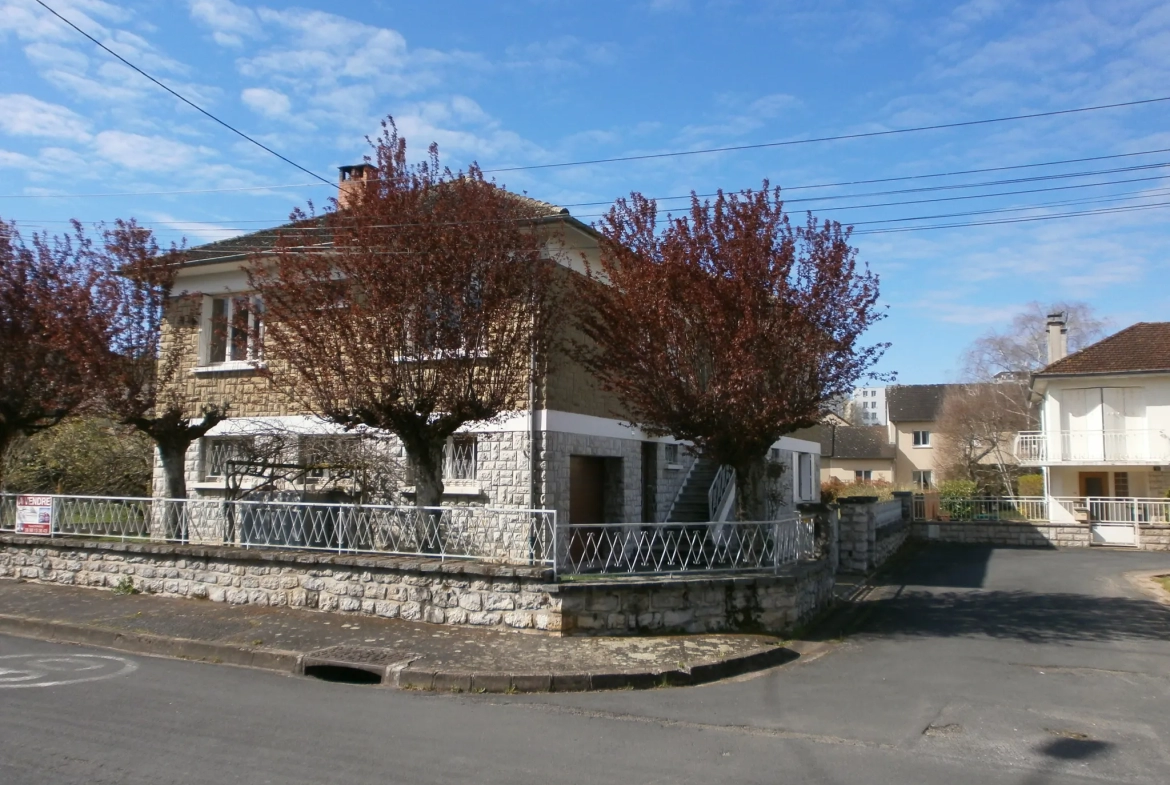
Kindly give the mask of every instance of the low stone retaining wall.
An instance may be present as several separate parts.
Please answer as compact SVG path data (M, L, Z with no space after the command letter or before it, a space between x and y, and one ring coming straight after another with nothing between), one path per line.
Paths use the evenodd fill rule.
M911 530L909 521L901 521L895 524L890 525L878 530L874 545L874 559L876 567L882 565L899 550L908 538Z
M675 632L763 631L780 632L793 628L829 605L833 601L834 574L826 558L816 562L799 564L779 575L767 574L744 576L598 580L565 582L549 588L560 603L564 632L615 635Z
M838 528L840 569L849 572L868 572L881 566L905 541L908 515L907 505L901 498L880 503L851 503L845 500L840 504Z
M1139 548L1143 550L1162 551L1170 551L1170 525L1144 524L1139 526Z
M613 635L663 631L786 630L832 602L833 574L827 560L795 567L781 575L587 579L556 583L548 569L421 558L340 555L324 553L34 537L0 534L0 577L108 589L125 588L170 597L359 614L442 624L483 626L555 634Z
M346 612L444 624L461 624L555 631L560 629L559 607L543 588L551 576L547 570L435 559L349 556L324 553L97 541L1 535L0 540L0 577L111 589L119 588L127 578L136 591L164 596L263 606L277 606Z
M912 536L917 539L937 542L1039 547L1088 547L1091 543L1090 527L1086 524L1056 524L1013 522L914 522Z

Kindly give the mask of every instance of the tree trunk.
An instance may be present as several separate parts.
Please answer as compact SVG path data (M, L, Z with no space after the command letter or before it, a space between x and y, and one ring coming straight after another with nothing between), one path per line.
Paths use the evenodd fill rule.
M185 479L185 457L191 441L168 441L157 445L165 481L165 500L185 500L187 493ZM166 540L186 541L186 528L183 524L183 504L167 501L164 513L164 528Z
M761 458L736 467L736 519L742 521L767 521L767 499L766 462Z
M406 449L415 473L415 506L419 508L436 508L441 506L444 489L443 474L443 441L429 444L418 450ZM420 549L426 553L438 553L442 552L441 513L430 510L425 512L420 509L418 517Z

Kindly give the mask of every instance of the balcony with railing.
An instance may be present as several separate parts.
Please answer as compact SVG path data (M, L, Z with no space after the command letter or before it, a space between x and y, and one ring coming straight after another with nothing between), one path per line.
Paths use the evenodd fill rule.
M1161 430L1086 430L1076 431L1020 432L1015 438L1014 452L1021 465L1113 465L1164 464L1170 462L1170 434Z

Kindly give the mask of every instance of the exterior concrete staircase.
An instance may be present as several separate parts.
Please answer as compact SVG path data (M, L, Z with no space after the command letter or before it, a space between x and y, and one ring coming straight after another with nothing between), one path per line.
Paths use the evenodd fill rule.
M669 517L669 522L688 523L708 522L711 518L708 506L708 493L718 471L719 466L709 459L700 455L697 460L677 498Z

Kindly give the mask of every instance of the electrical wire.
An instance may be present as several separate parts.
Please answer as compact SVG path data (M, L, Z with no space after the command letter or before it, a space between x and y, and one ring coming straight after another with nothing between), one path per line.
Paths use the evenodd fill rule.
M63 22L124 64L183 102L217 123L241 137L301 171L329 185L333 183L272 149L204 109L114 51L102 43L41 0L36 0L36 2Z
M1042 112L930 125L802 139L681 151L635 155L546 164L536 164L485 169L484 173L493 173L534 170L690 156L714 153L770 148L866 138L975 126L1112 109L1170 101L1170 96L1166 96L1125 102Z

